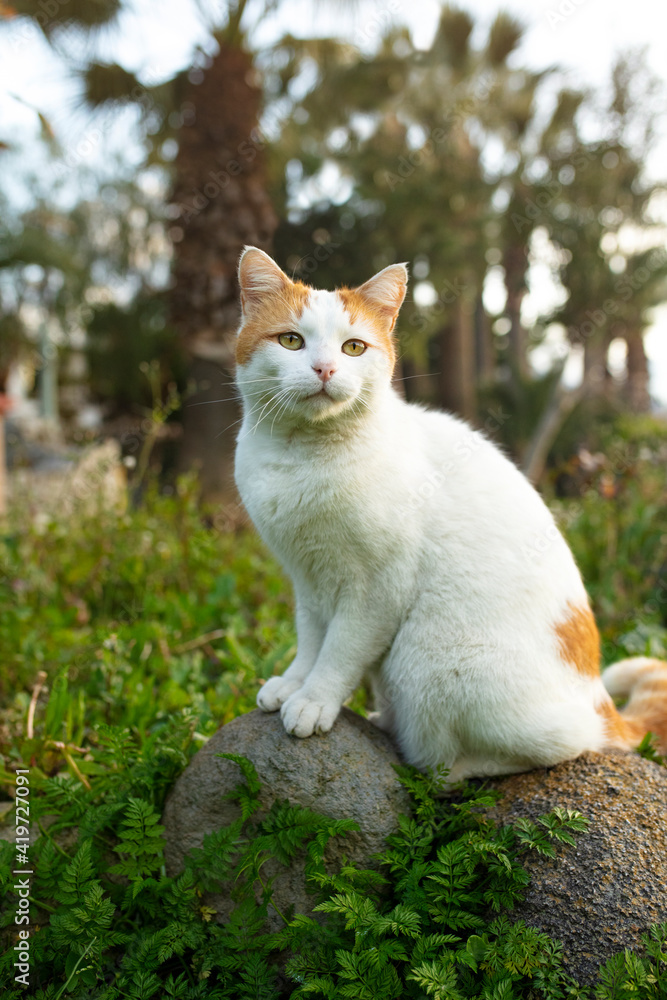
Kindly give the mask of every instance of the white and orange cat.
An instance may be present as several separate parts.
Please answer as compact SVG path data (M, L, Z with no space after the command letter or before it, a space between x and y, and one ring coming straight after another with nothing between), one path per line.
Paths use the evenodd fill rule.
M650 728L667 744L667 663L639 657L616 664L600 676L598 635L582 580L571 553L540 496L495 445L456 417L405 402L390 385L395 359L393 329L407 288L405 265L390 265L358 288L324 292L290 280L264 251L249 247L240 260L242 316L236 350L238 384L245 411L236 451L236 481L249 515L292 579L296 596L297 655L282 677L272 677L259 691L258 706L269 713L280 709L285 729L299 738L329 732L342 706L366 676L376 696L376 723L393 735L406 761L418 767L446 765L452 779L516 772L571 759L585 751L634 746ZM609 695L630 696L626 709L619 714Z

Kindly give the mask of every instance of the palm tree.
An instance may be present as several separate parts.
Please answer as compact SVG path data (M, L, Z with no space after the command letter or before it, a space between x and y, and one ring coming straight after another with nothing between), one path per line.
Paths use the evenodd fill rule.
M181 466L199 465L204 493L209 498L227 498L232 491L230 479L238 406L230 387L233 368L233 336L238 325L237 263L242 247L248 243L269 251L277 219L266 191L263 144L259 130L259 114L262 96L253 68L252 55L242 43L232 22L226 31L217 33L219 50L199 83L189 83L184 96L194 107L194 120L181 127L172 196L175 243L170 297L172 318L186 345L191 361L191 376L196 388L185 404Z
M181 466L200 463L204 493L211 498L230 497L230 454L234 433L224 433L228 414L212 406L195 406L205 399L231 395L228 384L231 370L231 339L238 322L236 268L242 246L247 242L268 249L277 220L265 191L263 144L258 130L261 92L242 24L248 0L239 0L229 5L225 26L213 32L219 51L203 72L181 73L159 86L147 87L122 66L90 60L82 74L86 101L94 108L110 104L139 103L146 120L151 118L150 160L165 163L160 152L166 138L173 135L178 141L171 199L173 254L173 269L170 293L172 316L190 360L193 391L185 407ZM88 36L102 24L111 25L121 10L121 0L99 0L94 4L71 0L66 7L55 5L53 17L45 18L39 2L16 5L16 12L37 22L50 42L58 43L63 27L73 25ZM276 5L267 0L264 13Z

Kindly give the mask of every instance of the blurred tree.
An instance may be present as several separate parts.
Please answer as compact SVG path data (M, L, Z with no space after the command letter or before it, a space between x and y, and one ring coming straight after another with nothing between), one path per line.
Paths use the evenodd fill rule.
M646 407L646 363L642 340L648 309L663 295L664 268L647 249L628 249L627 232L648 232L650 202L657 187L642 180L643 154L652 137L655 91L639 60L620 60L614 71L612 99L606 108L598 108L590 95L559 87L555 68L532 74L516 64L523 29L509 14L499 14L479 47L470 14L447 4L430 48L416 50L408 31L391 27L364 56L348 42L288 37L259 55L251 52L244 26L276 6L236 0L227 7L224 25L210 25L219 50L212 59L200 53L192 69L158 85L145 86L122 66L91 61L83 74L87 98L92 105L134 103L140 106L149 162L169 171L174 181L168 212L173 250L172 315L191 360L191 372L199 392L189 400L192 405L230 395L230 339L237 320L236 259L244 241L268 248L275 222L272 203L282 221L274 237L277 256L295 275L323 286L358 283L393 260L411 262L413 298L403 310L400 371L406 395L429 399L487 425L498 400L512 415L490 421L531 475L538 476L562 421L586 392L617 392L607 370L607 351L612 338L622 337L629 345L625 403ZM213 406L185 405L185 458L205 464L204 484L209 495L224 494L238 408L232 398ZM562 387L563 358L536 379L531 351L550 336L556 323L583 352L585 379L576 394ZM539 246L548 248L562 301L527 332L523 306ZM265 137L258 127L261 108L258 68L278 126L264 165ZM490 313L485 307L491 280L502 276L506 305ZM120 7L100 0L109 20Z
M96 61L92 54L82 74L86 102L91 106L136 104L141 109L143 125L150 149L147 161L168 167L170 162L164 152L166 139L177 138L178 152L173 167L172 203L173 277L170 295L173 321L191 362L192 393L184 409L183 465L200 464L203 490L210 498L230 495L231 457L235 435L225 424L231 407L195 406L208 398L218 398L224 380L223 395L229 395L232 353L230 343L238 322L236 267L244 243L268 247L276 221L264 189L262 141L257 125L262 92L241 23L248 7L246 0L229 3L224 27L212 29L219 51L211 61L199 55L200 64L160 84L147 86L121 64ZM88 35L100 24L111 24L122 8L121 0L99 0L94 4L71 1L65 9L54 3L54 14L46 16L39 3L28 2L16 6L15 13L33 18L48 39L65 51L64 28ZM268 0L255 16L264 16L276 5ZM237 417L239 405L232 403L231 412Z
M500 13L481 49L471 49L472 20L464 11L447 6L430 50L417 52L406 32L389 31L373 57L362 59L348 46L285 40L277 92L317 66L315 82L299 102L272 153L272 176L283 221L276 235L277 254L306 279L325 261L327 274L318 283L354 283L394 259L409 259L412 265L414 302L404 308L400 332L406 391L487 423L495 399L506 415L495 428L531 476L539 477L554 439L567 416L595 388L609 387L605 357L611 337L629 337L627 401L646 406L646 367L642 339L648 308L664 295L664 272L652 251L624 253L625 275L616 272L609 236L625 225L650 238L649 204L659 186L642 181L643 154L653 123L650 79L638 88L639 65L614 70L614 95L609 109L597 108L591 95L558 86L554 68L537 75L507 62L521 40L521 26ZM545 377L535 378L530 353L556 321L584 351L585 382L574 392L562 385L565 358L558 359ZM556 261L553 272L563 303L541 318L527 336L521 312L533 261L543 244ZM500 336L489 337L490 318L480 303L490 266L501 273L506 295ZM591 141L591 114L606 137ZM482 385L483 413L475 402L475 383ZM603 303L613 302L608 316Z
M105 404L105 415L109 418L149 408L153 402L151 389L141 367L153 361L158 364L162 379L162 397L167 396L170 382L183 389L186 377L185 362L173 330L168 324L168 307L164 297L151 293L134 299L124 307L113 302L100 304L93 308L87 324L88 340L86 351L88 363L88 383L92 398Z
M84 253L78 237L75 214L64 213L40 199L35 206L18 218L13 226L6 228L0 241L0 306L2 313L4 367L23 356L36 372L41 391L42 416L57 424L56 386L58 346L67 341L67 333L72 327L81 325L81 311L86 290L91 281L91 258ZM32 318L33 337L28 336L27 315Z
M667 254L658 249L661 229L651 213L653 198L665 187L644 179L644 158L652 143L657 109L658 84L638 55L620 57L612 71L611 97L607 106L594 108L601 139L585 140L573 108L579 110L581 96L564 93L544 137L548 185L552 193L539 217L558 253L558 277L568 296L545 320L564 324L569 342L583 353L583 382L577 390L566 390L559 381L555 383L524 455L523 468L532 479L540 478L550 449L567 415L585 400L587 419L618 404L640 412L649 410L648 369L643 343L650 308L664 299L667 292ZM611 377L607 360L611 340L621 338L627 343L627 374L621 393Z
M188 83L186 94L195 109L192 121L180 129L172 201L174 208L174 259L171 295L172 316L192 358L191 375L198 389L186 403L184 414L184 444L180 458L184 468L195 463L202 469L202 485L208 498L228 495L239 411L233 396L233 340L239 321L237 271L239 255L244 245L254 245L269 251L277 219L266 191L263 161L264 141L259 130L259 114L262 95L257 74L239 27L246 3L239 3L225 30L216 32L219 50L199 81L198 75Z
M335 50L330 42L325 59L318 59L319 77L287 124L275 151L292 182L286 193L287 223L279 229L275 244L301 277L308 277L320 261L326 261L329 281L356 284L393 260L406 259L412 263L414 300L403 310L401 371L408 380L432 374L432 386L424 392L444 407L474 417L477 373L488 377L492 368L490 332L479 307L486 268L485 256L492 189L484 175L480 154L466 126L487 99L497 79L497 67L468 44L474 22L465 13L446 6L431 48L426 53L415 49L407 31L395 30L387 34L373 59L363 59L348 46ZM334 163L339 174L341 191L348 185L347 197L313 198L307 207L297 206L301 191L307 198ZM291 39L292 59L282 77L295 78L312 62L312 47ZM413 383L405 381L407 395L414 395Z
M354 283L366 273L369 251L373 268L406 257L413 262L415 303L402 322L403 368L409 378L431 370L433 384L428 395L444 407L474 418L476 412L475 387L495 378L495 347L481 299L489 263L503 263L508 295L507 311L511 319L510 372L527 376L527 343L519 315L525 289L533 215L521 215L526 225L511 225L539 188L525 177L536 114L536 94L545 75L511 69L507 61L522 39L522 27L507 14L498 14L481 49L470 45L474 24L468 13L446 5L431 47L426 52L415 49L406 31L388 32L373 60L361 59L347 48L329 49L329 60L316 59L321 72L282 135L275 154L283 158L276 175L287 169L286 213L289 221L279 228L275 245L295 262L297 273L307 274L313 255L298 252L307 240L325 243L330 235L333 252L326 266L341 275L339 246L347 257L345 279ZM346 199L312 199L307 209L295 205L334 163L351 190ZM281 68L282 80L297 78L303 62L309 66L314 56L311 44L287 39L290 60Z
M16 360L19 354L41 382L46 365L57 367L58 355L66 365L74 351L87 356L89 364L88 389L110 417L124 403L130 411L146 400L143 375L129 370L132 363L167 357L175 379L183 375L173 331L166 328L165 307L158 290L164 282L169 262L169 247L162 218L165 209L137 183L120 180L95 192L96 184L82 173L79 180L94 193L68 208L61 207L57 185L48 200L34 191L34 206L17 217L8 216L0 241L0 359ZM72 395L81 400L81 391Z

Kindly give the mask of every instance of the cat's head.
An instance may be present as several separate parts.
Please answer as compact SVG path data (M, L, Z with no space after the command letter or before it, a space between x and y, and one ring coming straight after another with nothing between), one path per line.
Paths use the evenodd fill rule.
M374 395L389 384L395 361L395 348L392 334L407 285L407 270L404 264L390 265L358 288L323 291L291 280L265 252L250 246L242 254L239 267L242 315L236 347L237 379L248 412L254 412L258 419L317 423L344 413L360 412L372 404Z

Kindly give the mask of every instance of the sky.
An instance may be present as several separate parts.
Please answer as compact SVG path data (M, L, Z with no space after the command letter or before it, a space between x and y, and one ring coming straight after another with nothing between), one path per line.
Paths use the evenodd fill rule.
M39 184L49 186L49 166L36 141L39 127L36 109L47 116L71 164L108 165L114 171L113 154L120 154L129 168L140 162L140 150L131 142L132 112L121 118L95 118L80 109L77 81L43 39L36 28L18 18L0 29L0 58L5 84L0 90L0 137L23 147L24 156L10 158L14 176L3 176L2 185L19 202L22 196L22 171L31 172ZM514 59L536 70L556 63L564 67L571 85L605 86L615 55L629 48L644 48L646 64L667 84L667 5L655 0L522 0L507 0L501 5L526 24L524 40ZM143 82L151 85L192 64L193 52L197 46L212 50L207 21L214 23L225 8L224 0L134 0L131 12L125 13L115 29L102 31L97 43L102 54L138 72ZM350 0L342 5L320 0L281 0L274 14L258 18L264 0L250 0L249 21L257 25L252 39L257 46L269 44L282 34L343 34L369 52L390 22L408 25L417 44L427 46L438 22L439 0ZM651 363L652 393L667 407L667 304L657 309L645 342ZM647 174L652 180L667 179L667 106L660 141L646 161ZM477 36L481 40L500 6L494 0L466 0L460 4L478 18ZM529 308L539 308L541 293L537 275ZM2 157L0 169L6 169L7 157Z

